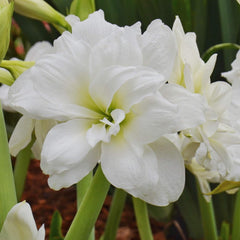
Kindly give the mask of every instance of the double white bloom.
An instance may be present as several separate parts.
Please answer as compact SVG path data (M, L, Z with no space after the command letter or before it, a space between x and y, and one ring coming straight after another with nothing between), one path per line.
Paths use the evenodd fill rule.
M239 89L235 86L231 87L228 83L220 81L211 83L210 76L214 67L217 55L213 55L206 63L200 58L196 42L196 37L194 33L184 33L180 20L176 18L173 28L173 31L178 41L178 57L174 69L175 70L169 80L170 83L176 83L185 88L192 93L199 94L203 97L206 104L206 109L205 113L206 121L202 124L196 127L190 129L184 130L181 134L177 136L177 144L183 155L187 168L195 174L198 178L203 192L205 193L211 191L208 182L221 182L225 180L240 181L240 160L239 156L240 142L240 136L239 132L235 127L231 119L236 112L233 115L233 109L236 110L236 106L233 106L234 100L233 95L239 96ZM236 70L226 74L224 75L236 79ZM237 65L236 61L233 65ZM237 109L238 113L240 108Z
M45 231L44 226L41 227L38 232L33 216L30 205L24 201L19 203L12 207L12 208L9 212L4 222L2 229L0 233L0 240L44 240L45 238Z
M156 205L166 205L170 202L177 200L183 190L185 177L184 162L178 150L164 135L188 128L195 127L204 121L202 98L174 84L165 84L171 73L175 62L176 52L175 38L171 29L158 20L152 22L144 34L141 34L140 24L122 28L106 22L102 10L91 15L83 22L70 17L72 24L72 33L66 32L54 42L52 53L45 55L31 68L22 74L12 86L9 93L11 106L26 116L38 120L51 119L59 122L48 133L44 142L41 155L41 167L45 174L49 174L49 186L56 190L76 183L85 176L99 163L107 179L115 186L123 189L134 196Z

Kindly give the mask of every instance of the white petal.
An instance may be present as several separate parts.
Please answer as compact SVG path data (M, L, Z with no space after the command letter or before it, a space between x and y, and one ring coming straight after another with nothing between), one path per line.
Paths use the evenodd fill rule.
M141 102L144 98L152 95L156 93L161 86L165 83L164 78L164 77L157 72L156 72L151 69L144 67L138 67L134 70L135 72L135 76L131 78L128 79L118 90L114 96L112 100L111 107L114 108L118 108L122 109L127 113L133 105L138 103Z
M36 223L35 223L31 209L28 203L24 202L19 202L21 203L16 204L9 212L4 223L2 230L0 234L0 239L13 240L44 240L45 237L44 230L41 230L41 232L40 237L37 230Z
M129 67L113 66L102 71L91 83L90 88L90 92L91 96L102 111L107 112L109 107L114 109L118 108L128 112L131 106L139 102L144 98L153 94L156 93L160 86L164 83L162 75L148 68L144 67Z
M155 195L156 201L154 204L163 206L167 205L171 202L176 201L180 196L183 190L185 183L185 172L184 161L180 153L174 144L167 139L163 137L154 142L149 145L152 149L157 157L158 163L158 168L157 170L159 174L159 179L157 185L153 188L151 190L152 195Z
M138 156L129 145L129 144L122 139L118 138L114 138L109 144L103 144L101 160L102 169L108 180L115 186L123 189L134 196L139 198L151 204L162 206L168 205L171 201L176 201L183 189L184 183L184 163L176 147L166 139L162 139L150 145L145 147L142 156Z
M184 76L183 74L184 78L184 82L187 90L188 90L193 93L195 92L194 86L193 73L190 65L186 63L184 66L184 71L183 69Z
M35 118L53 118L57 120L64 120L68 118L82 117L87 118L95 118L100 116L95 110L96 106L89 96L88 91L88 81L89 81L86 63L81 64L76 56L68 52L68 58L66 58L66 54L58 54L46 56L42 59L32 68L22 74L12 86L9 94L11 103L16 109L25 114L27 114ZM88 56L88 48L80 43L75 52L83 57ZM72 58L72 61L67 60Z
M139 35L137 34L135 30L130 27L124 28L113 32L113 33L97 43L92 50L91 59L90 57L91 69L92 75L100 71L104 68L114 65L129 66L133 66L142 65L142 53L139 44L138 39Z
M198 69L201 63L203 63L203 62L200 57L200 56L196 42L196 37L195 33L194 33L190 32L192 33L187 33L184 37L181 47L181 57L184 64L187 63L191 66L192 72L197 72Z
M102 152L100 160L103 172L110 183L117 187L125 190L131 194L137 197L138 195L146 193L151 187L157 183L158 179L158 173L155 171L157 167L157 162L156 158L151 149L145 148L144 156L137 156L133 149L131 147L121 136L113 137L112 138L110 143L102 143Z
M130 115L126 117L126 120L123 124L124 134L126 138L130 143L145 144L152 142L156 140L161 136L165 134L177 132L179 129L179 123L177 106L169 102L169 101L159 94L157 96L149 97L145 98L142 102L132 107Z
M43 42L38 42L33 45L29 50L26 55L25 60L28 61L36 61L42 57L46 54L49 54L54 52L53 46L48 42L46 41L41 41Z
M72 26L72 33L75 39L84 41L87 43L92 47L102 39L111 34L115 29L119 27L108 22L104 20L104 12L101 10L99 10L89 15L88 19L85 20L78 23L74 22L76 23Z
M9 98L10 106L14 109L31 118L40 119L51 119L51 118L59 120L66 120L68 113L64 112L61 104L51 105L45 100L35 91L32 80L36 78L34 66L23 73L14 83L11 87L9 91ZM67 111L71 110L71 114L76 115L76 110L74 113L74 109L70 109Z
M65 17L65 19L73 28L73 24L74 25L80 21L79 17L78 17L74 15L69 15Z
M177 52L176 47L175 39L173 33L170 28L162 23L161 20L154 20L148 27L142 36L141 41L141 45L143 53L143 64L146 66L152 67L165 77L167 80L171 74L174 65Z
M222 81L211 83L206 92L206 94L208 99L208 103L212 108L215 111L219 114L222 114L227 108L231 101L232 91L230 90L232 90L231 86L227 83Z
M192 93L180 86L175 84L171 84L169 83L160 88L160 91L163 96L172 103L177 105L178 107L178 124L179 130L195 127L199 125L205 121L205 114L206 104L203 97L201 95Z
M91 112L90 109L95 110L96 107L89 95L88 90L89 78L87 65L88 57L88 50L85 46L78 42L78 47L76 48L72 48L72 52L75 49L75 55L70 52L66 53L62 55L60 54L50 55L46 58L38 62L35 69L35 79L34 86L37 92L47 101L53 104L61 104L65 106L67 112L67 105L76 105L75 108L79 107L90 108L85 110L85 112ZM81 58L85 60L83 62Z
M99 144L98 144L88 152L88 154L84 156L83 157L79 156L79 160L75 164L65 171L51 175L50 176L48 180L48 183L51 188L55 190L58 190L64 187L68 187L78 182L83 178L92 170L93 170L100 158L100 151L101 149Z
M10 103L8 98L8 94L10 87L10 86L2 84L4 85L0 86L0 98L3 109L10 112L14 112L14 108L13 110L10 106Z
M88 143L86 138L86 134L87 130L91 127L91 121L87 120L71 120L67 122L59 124L52 128L48 133L44 142L42 150L41 159L41 168L45 174L53 175L61 173L70 169L82 160L88 153L92 147Z
M31 149L36 159L40 159L41 152L43 144L44 141L47 134L51 128L57 124L58 123L54 120L36 120L35 125L35 130L34 128L36 140L33 145Z
M32 133L34 128L35 120L29 118L25 116L24 116L20 118L12 134L9 142L9 146L10 152L12 156L16 156L19 152L21 150L25 148L30 142L32 137Z
M93 147L100 141L107 141L107 133L106 129L105 124L101 123L97 124L93 124L91 128L87 131L86 137L89 144Z
M202 82L201 83L202 93L204 93L206 88L210 85L211 79L210 81L210 77L214 69L217 58L217 54L213 54L207 62L203 64L198 67L198 71L196 75L195 76L196 79L200 79L198 80Z
M44 240L45 238L45 230L44 225L42 225L39 230L36 237L36 240Z
M176 16L172 29L177 40L178 45L180 46L183 38L184 38L185 33L181 22L179 17L177 16Z

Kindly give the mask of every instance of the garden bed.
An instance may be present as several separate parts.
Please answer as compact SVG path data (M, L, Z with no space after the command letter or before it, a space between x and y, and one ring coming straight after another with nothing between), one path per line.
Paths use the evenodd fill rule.
M49 233L49 228L53 212L58 209L62 215L63 221L62 229L64 234L65 234L70 225L76 211L76 192L74 187L72 187L58 191L54 191L49 188L47 184L47 176L42 173L40 169L38 160L32 160L30 166L22 199L30 203L38 228L43 224L45 225L46 233L46 239L48 239ZM133 208L130 201L127 201L126 205L122 214L121 220L116 239L119 240L140 240L134 215ZM112 197L108 195L96 224L96 240L98 240L103 232L107 218ZM165 230L168 229L170 224L163 224L151 218L151 223L154 236L154 240L160 240L171 239L165 237ZM173 239L183 239L180 236Z

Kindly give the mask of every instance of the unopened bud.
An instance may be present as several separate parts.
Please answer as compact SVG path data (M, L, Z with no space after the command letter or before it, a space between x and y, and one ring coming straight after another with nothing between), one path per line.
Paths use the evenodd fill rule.
M12 75L14 79L14 80L18 78L22 73L31 67L36 63L31 61L12 60L3 60L0 65L0 67L7 69Z
M69 30L71 29L70 25L66 21L64 16L53 8L46 2L42 0L15 0L15 11L18 13L27 17L39 20L48 22L61 27L65 29L65 30Z
M82 21L88 18L89 14L93 13L96 9L95 8L95 1L93 0L73 0L73 1L70 8L70 14L73 14L79 17Z
M13 76L12 75L8 70L1 68L0 69L0 83L5 84L11 86L13 84L14 80Z
M10 3L6 0L0 0L0 63L5 56L9 46L10 36L11 23L12 19L13 7L13 2Z

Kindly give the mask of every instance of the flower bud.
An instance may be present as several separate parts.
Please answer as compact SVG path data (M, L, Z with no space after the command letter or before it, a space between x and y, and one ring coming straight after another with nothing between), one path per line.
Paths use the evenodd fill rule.
M0 68L0 83L5 84L11 86L13 84L14 80L14 79L10 72L3 68Z
M73 14L79 17L82 21L88 18L88 15L94 12L95 10L95 2L92 0L73 0L73 1L70 8L70 14Z
M13 9L13 2L9 3L8 0L0 0L0 63L3 58L4 58L6 53L8 49L10 38L10 34L11 24Z
M35 62L30 61L12 60L3 60L0 65L0 67L7 69L12 75L14 79L14 80L18 78L23 72L33 66Z
M71 30L70 26L65 19L65 17L60 13L54 9L46 2L42 0L15 0L15 11L18 13L27 17L39 20L48 22L53 24L58 25L66 30Z

